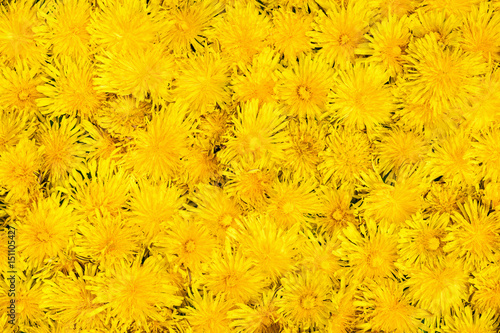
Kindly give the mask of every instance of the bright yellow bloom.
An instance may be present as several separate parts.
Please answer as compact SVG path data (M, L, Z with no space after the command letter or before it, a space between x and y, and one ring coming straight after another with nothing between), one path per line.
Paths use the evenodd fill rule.
M473 287L471 304L472 303L477 312L485 312L492 310L498 312L500 309L500 266L497 264L492 264L485 268L486 269L479 270L473 273L474 277L471 281Z
M445 46L449 46L458 47L460 38L459 29L462 22L459 17L450 14L440 9L428 10L426 7L417 9L415 13L410 17L412 18L410 27L415 37L421 38L427 35L433 35L441 43Z
M35 113L37 108L37 99L44 96L36 88L43 83L43 75L40 74L38 66L29 67L29 65L23 61L24 62L16 62L12 69L8 67L3 67L0 77L0 103L7 111L14 110L18 112L27 111L31 113Z
M358 205L351 205L351 201L353 200L353 191L348 189L345 185L337 189L326 186L322 186L319 193L319 197L321 201L320 215L314 222L320 230L324 231L330 234L337 234L350 223L357 224L354 213L355 209Z
M473 310L469 305L459 310L458 314L448 315L444 319L446 324L444 326L442 332L447 333L471 333L475 332L490 333L494 333L498 331L498 315L493 311L489 310L480 312Z
M278 309L278 313L282 315L286 321L288 321L293 325L298 325L301 329L316 328L320 328L326 324L332 304L330 300L332 289L331 283L326 276L319 272L313 273L307 271L297 274L290 274L281 279L282 287L278 292L278 298L276 302Z
M238 304L238 308L232 310L228 312L228 317L232 319L231 326L237 330L242 331L258 333L277 332L280 328L279 320L277 312L276 300L275 296L276 290L268 290L264 292L256 305L252 307L244 304Z
M31 137L36 128L34 126L34 121L27 113L23 112L0 112L0 153L4 152L9 148L16 146L22 138Z
M233 331L230 328L230 320L228 317L228 311L233 307L233 303L225 300L224 294L214 294L211 292L204 289L202 295L195 287L187 300L188 300L191 305L181 309L181 312L185 313L186 318L193 333L229 333Z
M342 275L341 267L342 263L339 257L336 255L337 251L340 247L340 242L337 238L337 235L332 235L325 233L314 235L309 231L306 231L307 240L304 241L300 246L302 255L302 259L299 266L310 271L317 271L321 272L332 279L332 281L337 281Z
M277 96L284 104L289 115L302 118L306 117L309 119L320 119L326 110L327 98L328 93L332 84L333 72L321 57L314 57L310 55L299 58L298 61L293 61L288 68L284 69L279 75L278 85L276 88Z

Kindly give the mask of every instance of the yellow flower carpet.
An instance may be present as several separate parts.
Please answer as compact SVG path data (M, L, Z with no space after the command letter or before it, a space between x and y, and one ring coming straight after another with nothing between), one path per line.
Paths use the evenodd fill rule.
M154 332L174 333L277 332L498 333L500 329L500 0L4 0L0 2L0 332L47 333Z

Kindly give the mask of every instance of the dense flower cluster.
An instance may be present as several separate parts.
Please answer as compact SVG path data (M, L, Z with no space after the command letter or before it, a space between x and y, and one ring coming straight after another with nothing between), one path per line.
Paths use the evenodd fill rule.
M500 39L500 0L95 0L3 0L0 12L0 241L0 331L33 333L166 332L248 333L307 332L343 333L354 332L428 333L493 332L500 331ZM10 281L8 230L15 230L15 324L9 323Z

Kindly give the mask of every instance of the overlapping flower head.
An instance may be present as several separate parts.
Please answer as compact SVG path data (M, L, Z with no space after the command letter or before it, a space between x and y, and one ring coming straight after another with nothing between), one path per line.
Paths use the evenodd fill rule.
M338 332L499 332L500 319L500 1L385 0L14 0L0 2L0 209L1 245L0 332L221 332ZM15 297L7 291L10 287L8 230L15 230ZM16 304L14 324L5 311L13 298Z

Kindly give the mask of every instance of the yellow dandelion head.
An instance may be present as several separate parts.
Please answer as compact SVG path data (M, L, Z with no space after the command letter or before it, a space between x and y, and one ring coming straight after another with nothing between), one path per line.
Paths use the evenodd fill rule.
M366 41L364 35L368 32L370 19L373 14L369 6L363 1L349 1L347 5L334 4L325 14L319 12L313 25L313 31L308 34L312 38L312 42L322 49L318 52L323 55L329 64L334 64L344 67L348 67L347 65L354 62L355 56L355 52L362 43Z
M390 120L391 114L395 107L394 103L394 99L391 93L390 86L386 85L388 79L387 72L383 71L380 66L370 64L366 65L359 62L352 67L349 67L344 70L339 71L329 97L329 113L331 114L332 120L349 127L359 130L367 129L368 133L373 132L376 128Z
M301 180L286 179L281 182L275 182L272 193L270 195L270 203L267 208L267 212L277 225L284 228L289 228L295 224L304 225L306 222L306 215L317 214L320 209L320 202L317 195L314 191L316 185L314 181L306 180Z
M168 26L161 33L161 37L176 54L183 54L192 50L199 51L206 45L206 34L211 25L213 18L220 14L223 10L222 3L204 0L202 1L189 1L182 3L179 7L175 7L171 10L165 11L166 17L169 21Z
M274 166L269 159L261 159L260 161L250 162L243 160L239 163L235 164L232 170L225 173L228 179L225 189L229 196L236 199L239 204L246 208L253 209L262 210L270 203L268 198L271 193L275 177L277 172L273 167Z
M86 264L85 266L75 263L73 269L66 275L60 273L44 284L42 300L40 303L41 308L47 311L47 315L52 319L65 326L75 325L77 329L104 329L104 318L100 315L95 315L91 313L102 305L102 304L92 302L96 297L94 293L86 288L93 283L86 279L96 276L97 269L97 265Z
M363 323L358 326L365 331L404 332L410 332L417 331L421 325L421 318L426 315L426 311L423 311L411 305L410 300L403 290L403 286L395 280L386 279L379 283L370 282L365 286L361 287L362 293L359 298L354 304L360 306L360 309L363 313Z
M444 241L448 242L444 248L445 252L450 252L455 257L464 258L466 267L470 269L481 269L490 264L494 259L496 254L500 249L500 227L497 214L489 214L489 208L485 207L475 200L469 198L463 205L459 205L460 211L453 214L452 219L456 224L449 226L448 234Z
M39 71L39 67L29 67L27 63L23 62L16 62L13 68L3 67L0 76L0 102L6 110L15 110L16 112L27 111L31 113L36 113L37 105L36 100L44 96L36 88L43 83L43 76Z
M43 42L47 48L52 47L52 54L57 57L66 56L74 58L84 58L88 56L89 52L89 47L90 35L87 29L89 25L91 16L91 7L88 2L80 0L71 0L69 1L58 1L54 2L54 7L47 13L42 14L46 21L46 25L38 28L36 32L37 40Z
M330 234L337 234L350 223L356 224L357 222L355 218L355 207L358 205L351 205L351 201L353 200L353 191L345 186L342 186L338 189L325 186L321 186L319 196L322 203L320 208L321 216L314 221L318 225L319 230L324 231Z
M293 11L284 7L280 7L279 9L273 11L273 22L274 26L272 34L270 38L279 52L284 55L284 59L292 64L297 57L310 52L313 46L311 42L311 37L306 34L312 30L313 15L309 14L305 11Z
M327 139L327 143L328 147L326 151L319 154L325 160L317 166L323 177L323 182L335 184L339 182L353 184L357 183L357 178L363 172L372 168L371 154L372 148L367 135L359 131L355 131L339 127L331 129L328 134L332 133Z
M0 154L0 185L6 189L12 197L20 199L29 199L29 194L35 191L39 183L38 175L41 162L41 149L35 146L35 142L24 138L15 146L9 148Z
M141 229L144 234L146 242L153 241L163 227L168 227L174 224L173 220L184 203L183 193L185 192L173 184L167 183L162 183L156 184L146 180L140 180L137 184L133 184L129 204L131 220L137 227Z
M72 185L73 190L70 196L73 204L77 212L84 217L90 217L95 216L100 213L108 213L112 215L117 215L124 210L128 199L129 187L124 169L117 166L113 161L103 159L98 162L94 161L87 163L89 173L84 176L77 172L73 172L68 183Z
M212 237L204 226L188 220L181 219L164 237L160 239L159 245L163 245L167 248L167 252L174 256L175 256L174 262L182 265L190 270L195 271L200 268L200 263L205 263L209 262L215 249L214 242Z
M132 96L118 96L106 102L104 106L98 110L98 116L96 120L100 127L107 130L112 135L120 138L130 136L138 129L144 129L146 126L146 120L149 115L152 106L148 103L144 101L140 102Z
M410 27L414 35L415 36L420 38L430 34L435 35L436 39L444 45L447 46L458 46L460 36L458 32L462 21L454 15L451 15L442 10L425 10L425 7L417 10L411 17Z
M161 17L151 7L146 1L124 0L119 1L103 0L99 2L98 9L92 12L89 30L91 37L91 42L101 47L112 51L133 50L143 49L149 47L155 40L165 21L162 22Z
M196 184L201 183L205 184L209 183L212 179L219 180L221 171L220 164L217 155L212 151L214 151L209 142L200 140L198 138L197 142L190 147L189 152L183 162L185 170L182 182L188 185L188 187L192 187Z
M306 231L307 238L301 246L302 260L299 265L308 270L322 272L328 276L334 281L338 279L341 274L341 262L339 258L335 253L340 247L340 243L337 239L337 235L331 235L327 233L318 233L317 235L313 235L311 231Z
M46 96L37 100L37 106L40 107L43 113L55 117L69 114L73 116L78 115L84 118L91 116L97 111L105 97L104 95L96 90L96 86L94 82L94 67L89 61L85 60L75 61L68 58L63 58L67 60L61 61L55 60L54 65L47 64L46 69L49 79L45 79L46 84L37 87L38 91Z
M410 40L411 35L409 27L410 21L407 16L390 15L370 29L370 35L365 36L369 42L363 47L356 51L357 53L370 56L366 61L379 64L387 71L390 76L394 77L402 72L404 62L402 56L406 51L407 46Z
M399 262L406 267L412 267L429 266L441 264L446 259L446 255L443 249L446 244L445 239L447 232L446 228L450 219L446 215L434 214L428 216L418 213L407 219L399 232Z
M472 296L471 303L478 313L485 312L490 310L497 311L497 314L500 309L500 267L497 265L490 265L484 269L473 272L474 277L470 280L473 287L471 290Z
M442 329L443 333L473 333L477 332L492 333L497 332L499 323L498 315L493 311L481 311L483 312L474 311L469 305L460 309L458 313L451 315L447 315L444 319L446 323Z
M306 117L309 119L320 118L326 110L327 98L333 78L333 70L318 56L314 57L309 55L302 57L291 63L289 67L283 70L279 75L279 80L276 88L277 96L283 103L289 115L296 116L301 118Z
M162 44L156 44L146 48L136 48L121 52L110 52L103 51L103 56L95 56L98 61L97 68L98 75L95 79L95 83L98 90L103 93L112 93L122 96L133 95L139 102L150 100L155 104L159 104L163 101L170 99L170 83L172 79L175 68L175 64L173 59Z
M232 87L234 91L234 98L240 102L247 102L253 99L258 99L260 103L271 103L276 100L274 88L275 88L277 79L275 73L279 66L279 56L275 51L270 48L265 48L263 51L253 57L251 64L240 62L238 66L239 71L235 71L232 82Z
M160 308L165 307L170 309L181 304L182 298L175 295L177 289L172 283L165 272L165 268L156 257L149 257L142 265L139 260L135 260L132 264L121 261L117 268L107 273L100 273L97 278L97 285L91 289L96 295L94 302L99 303L104 303L104 308L109 308L110 314L123 323L130 324L134 321L141 326L147 325L149 319L161 321Z
M0 153L4 152L9 148L13 147L19 144L20 140L25 137L30 137L35 132L36 128L34 125L35 121L28 114L21 112L0 112Z
M422 134L414 131L399 127L395 127L390 130L387 130L380 134L381 139L375 142L375 146L378 159L378 165L381 171L385 173L393 170L397 170L407 165L414 165L423 161L430 149L430 144Z
M266 215L260 216L250 215L243 220L244 229L241 230L236 238L240 242L243 251L248 258L254 262L257 269L265 274L266 277L276 280L296 267L300 241L299 240L297 227L286 230L278 227Z
M491 128L482 132L474 137L478 142L472 142L474 159L480 168L482 178L486 181L496 182L500 180L500 171L497 167L500 163L500 129L496 128Z
M39 200L28 212L25 220L18 226L19 232L18 249L34 266L43 265L45 259L55 257L64 252L68 248L70 238L73 234L77 220L72 208L67 201L60 202L60 197L53 196L46 199Z
M213 235L215 235L221 239L224 239L227 234L231 235L239 228L239 224L238 220L241 213L240 209L235 201L228 196L221 188L215 186L205 185L200 185L192 199L196 206L194 207L188 206L189 210L193 212L195 217L201 221Z
M221 57L221 55L209 47L203 52L191 55L187 58L180 61L179 68L180 71L176 79L175 86L173 93L175 98L188 105L191 111L196 114L203 114L208 109L217 105L221 107L228 103L230 98L229 92L227 86L230 81L226 59Z
M234 161L235 162L241 159L259 160L268 156L275 160L285 160L284 152L288 145L288 136L286 130L286 117L279 110L276 104L264 104L259 107L259 101L255 99L246 103L238 110L237 115L233 118L234 128L233 132L228 137L226 147L220 155L221 161L227 164Z
M454 212L459 210L458 204L464 201L466 194L464 190L452 185L453 184L438 182L434 182L430 185L428 193L425 196L425 208L427 212L450 216Z
M40 143L44 148L42 158L43 158L42 171L49 174L49 181L56 183L67 178L68 174L73 170L85 170L84 161L86 154L86 150L85 145L80 142L81 138L84 134L83 130L76 120L65 117L59 121L48 122L42 125L41 132L38 134Z
M446 47L438 42L436 35L430 34L409 44L407 54L403 57L407 62L405 67L408 90L408 98L413 103L429 103L430 107L438 109L459 108L467 105L478 93L478 87L483 75L487 70L486 64L480 56L464 52L460 48Z
M34 3L28 0L22 0L20 1L11 2L2 5L0 13L0 53L4 62L11 64L20 60L27 60L29 66L37 66L44 61L45 50L39 46L36 40L35 31L37 27L41 25L41 23L37 16L37 11L42 9L40 3Z
M251 3L244 4L237 1L234 6L226 6L224 14L214 19L213 24L213 30L209 32L212 38L217 39L223 54L227 57L239 61L249 62L253 56L264 49L268 44L268 36L272 27L271 22L268 16L261 12Z
M188 151L188 138L190 135L190 121L184 117L184 112L176 106L172 105L162 111L153 114L152 120L147 124L146 130L136 131L135 136L135 145L130 151L128 162L132 165L136 173L140 176L151 176L154 180L175 178L180 170L181 162L181 158L187 155Z
M75 251L79 256L98 263L106 268L111 268L121 264L126 260L130 260L138 250L138 229L133 227L128 219L120 215L114 216L107 214L99 214L78 226L78 234L75 238Z
M228 317L228 311L232 309L234 305L233 302L230 302L225 299L225 295L221 293L215 294L204 289L202 295L195 287L187 299L191 305L181 309L181 312L185 313L185 317L194 332L201 332L205 331L214 332L230 332L230 325L231 321Z
M344 261L348 264L348 269L349 275L360 282L368 278L378 280L395 275L397 272L395 264L398 258L397 247L397 239L394 226L387 228L378 227L375 222L371 220L367 220L364 224L360 225L358 231L353 224L343 229L343 235L338 236L341 241L341 248L336 253Z
M208 273L204 278L206 287L215 294L224 293L227 299L236 303L246 303L257 298L265 286L264 274L257 269L253 261L245 257L241 249L235 250L234 252L230 249L226 249L213 257L209 265Z
M409 279L403 283L404 287L408 287L408 294L413 304L432 313L435 318L448 313L453 309L457 310L462 307L463 301L467 299L468 295L468 280L469 274L464 268L461 262L449 257L441 266L432 266L414 267L407 272Z
M232 320L231 327L240 330L248 330L257 333L276 332L280 331L280 323L278 322L279 318L277 311L276 300L275 296L276 291L271 289L264 292L258 302L254 306L250 306L243 304L237 304L238 308L232 310L228 312L228 317Z
M89 150L87 155L87 159L91 161L104 160L113 159L118 161L121 156L122 148L122 143L113 137L106 131L87 120L82 120L81 123L82 126L88 134L88 136L82 140L85 144L86 143Z
M303 329L314 328L319 328L326 324L329 317L332 304L330 300L332 291L332 285L328 278L321 272L312 273L307 271L297 275L295 274L290 274L281 279L282 287L277 294L276 306L278 307L278 313L284 317L285 321L292 325L296 325Z
M317 168L322 160L319 155L325 148L325 140L327 128L327 124L310 119L290 119L288 122L288 130L290 137L290 145L285 151L286 158L284 162L284 166L299 179L312 179L316 177L317 173Z

